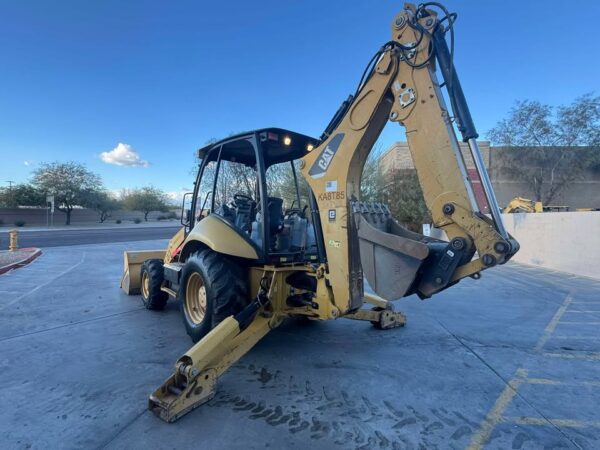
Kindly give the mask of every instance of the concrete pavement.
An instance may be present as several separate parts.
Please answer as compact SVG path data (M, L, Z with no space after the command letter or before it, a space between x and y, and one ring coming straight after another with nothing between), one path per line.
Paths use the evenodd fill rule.
M379 331L364 323L345 320L304 325L291 321L273 331L221 379L217 398L173 424L164 424L146 410L148 396L171 372L175 360L191 346L175 303L169 303L165 312L144 311L139 297L126 297L118 288L123 250L164 247L166 241L50 248L28 267L0 276L0 380L2 384L0 423L3 448L165 448L244 449L285 448L310 449L491 448L599 448L600 414L596 408L600 399L600 282L514 264L486 272L480 281L468 279L425 303L413 297L397 302L397 307L408 315L408 325L402 329Z

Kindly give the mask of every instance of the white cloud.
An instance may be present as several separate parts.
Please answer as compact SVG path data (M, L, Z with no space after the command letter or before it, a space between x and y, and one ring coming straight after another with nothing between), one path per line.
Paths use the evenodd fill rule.
M149 162L142 159L140 156L129 144L119 143L113 150L107 152L103 152L99 155L103 162L113 165L135 167L149 167Z
M165 193L170 200L175 204L181 204L183 197L185 193L191 192L191 189L186 189L185 187L181 187L179 191L171 191L165 192Z
M33 161L28 160L24 160L26 161L23 161L23 163L25 166L29 166L33 164Z

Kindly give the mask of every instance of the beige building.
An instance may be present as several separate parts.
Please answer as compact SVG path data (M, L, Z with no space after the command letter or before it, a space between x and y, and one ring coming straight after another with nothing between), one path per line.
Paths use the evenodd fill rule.
M502 163L505 147L491 147L489 141L479 141L482 156L495 190L499 205L503 207L509 203L511 199L518 196L532 199L535 197L529 186L521 180L515 179ZM572 183L557 195L552 202L553 205L567 206L572 210L579 208L600 208L600 170L589 170L583 176ZM382 171L385 174L391 171L415 169L407 142L397 142L382 154L379 160ZM461 149L474 189L480 208L487 213L487 207L471 155L467 144L460 142Z
M408 143L399 141L394 144L380 156L380 166L384 174L391 170L399 170L414 169L413 161L409 150ZM489 141L478 141L485 164L489 169L490 163L490 145ZM468 145L462 142L460 144L462 154L468 169L475 169Z
M391 172L414 169L411 153L407 142L403 142L399 141L392 145L387 151L382 154L379 161L381 170L384 175ZM485 213L489 213L489 208L476 170L468 145L462 142L460 144L461 152L467 168L468 175L471 180L473 186L473 190L480 210ZM480 148L486 167L490 167L490 146L488 141L479 141Z

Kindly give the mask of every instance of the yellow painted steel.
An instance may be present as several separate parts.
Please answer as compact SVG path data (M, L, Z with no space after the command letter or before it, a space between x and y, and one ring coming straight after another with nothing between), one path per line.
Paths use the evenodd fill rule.
M169 241L164 259L164 262L167 263L172 260L174 255L178 252L181 245L184 241L185 237L185 227L182 227Z
M544 210L542 202L535 201L521 197L515 197L510 201L508 205L504 208L503 213L517 213L521 212L530 213L542 213Z
M124 272L120 282L120 286L127 295L135 295L140 293L141 285L141 266L143 262L149 259L163 259L165 255L165 250L147 250L143 251L128 251L124 252Z
M405 10L394 17L391 28L393 41L406 47L418 42L412 64L420 67L413 67L392 50L385 52L340 123L321 144L303 158L302 173L315 195L320 213L327 259L326 277L336 306L343 315L362 303L362 275L357 253L353 250L355 238L352 234L352 213L349 199L360 199L360 181L363 168L370 151L388 120L398 123L404 127L415 167L425 200L436 227L444 230L449 239L464 238L467 250L476 249L478 255L486 255L496 263L503 263L510 255L500 250L512 248L512 244L502 237L489 219L478 212L473 193L467 178L466 168L452 122L431 62L426 64L432 39L426 34L421 35L412 27L407 25L415 5L405 5ZM487 268L479 258L458 267L452 279L454 281L479 272ZM311 174L314 166L323 163L323 155L331 155L333 142L338 142L334 155L326 158L324 173ZM437 23L430 15L417 20L424 29L433 30ZM444 213L444 205L451 205L456 212L453 216ZM335 210L336 220L329 220L330 210ZM398 23L405 24L398 30Z
M225 319L200 341L187 351L176 363L174 373L149 397L149 409L162 419L169 422L174 421L188 412L213 398L216 391L216 379L247 352L272 329L281 323L281 317L261 309L247 328L240 330L240 323L232 316Z
M236 231L221 220L212 215L209 215L198 222L185 239L184 246L188 243L194 241L201 242L213 250L223 254L250 259L258 259L258 254L255 248Z
M186 294L184 305L184 307L187 311L188 317L196 324L201 324L206 316L207 310L207 299L206 288L203 280L200 274L194 271L189 277L187 281Z

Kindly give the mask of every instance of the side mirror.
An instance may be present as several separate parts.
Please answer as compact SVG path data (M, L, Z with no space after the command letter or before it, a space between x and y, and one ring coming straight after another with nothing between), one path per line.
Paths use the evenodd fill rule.
M194 193L189 192L184 194L182 201L181 219L180 220L182 225L186 227L190 226L191 222L191 205L190 198Z

